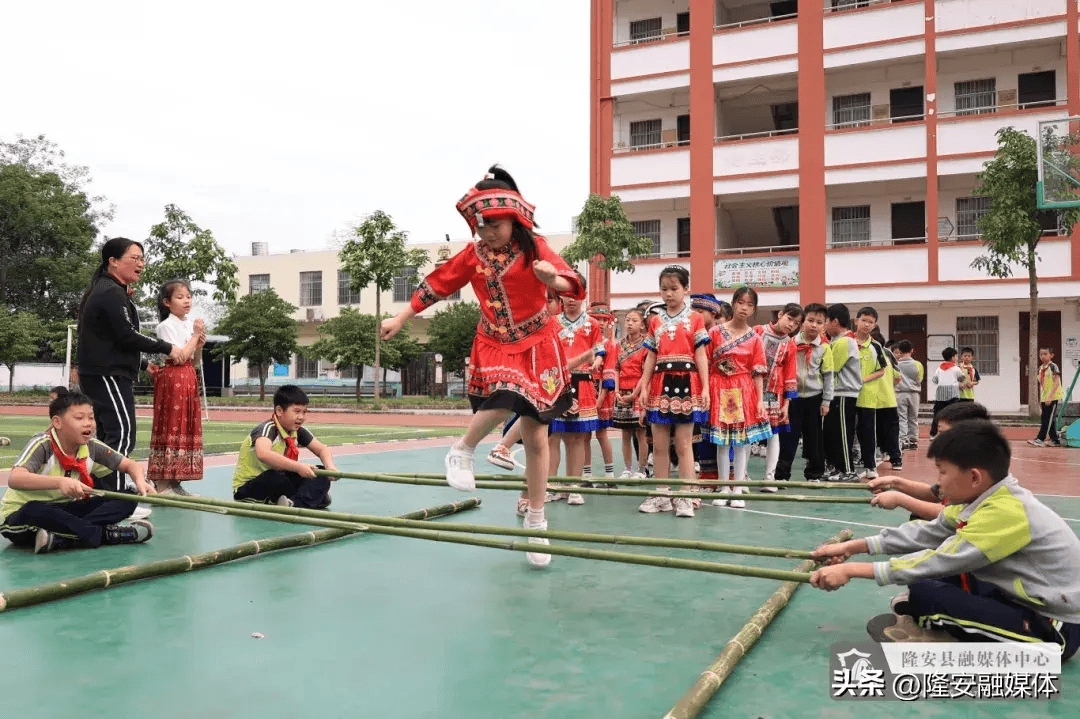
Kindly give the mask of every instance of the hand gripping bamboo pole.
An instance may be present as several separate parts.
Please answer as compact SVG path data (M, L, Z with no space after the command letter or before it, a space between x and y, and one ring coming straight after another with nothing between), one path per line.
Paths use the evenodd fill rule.
M298 524L305 524L434 541L477 546L503 550L568 556L605 561L663 567L741 576L775 579L805 583L809 581L810 573L672 557L617 552L582 548L564 545L541 545L525 541L493 540L463 533L357 523L311 517L302 517L270 512L260 509L245 509L192 503L185 499L160 497L153 495L141 496L107 491L95 490L94 494L108 498L142 502L236 516Z
M663 719L694 719L729 676L739 662L757 642L766 628L788 603L795 590L800 586L798 582L784 582L757 611L736 635L729 641L715 661L704 671L695 683L676 703ZM825 542L832 543L846 541L852 537L851 530L844 530ZM818 565L812 560L806 560L795 569L808 572Z
M555 530L546 530L461 523L439 522L440 529L444 531L507 536L536 537L565 541L668 548L799 559L807 559L810 555L809 551L802 550L655 537L627 536ZM299 517L308 517L366 524L420 528L424 528L424 522L407 518L400 518L366 515L241 502L207 497L178 497L167 495L170 500L187 504L249 510Z
M99 571L82 577L7 592L0 594L0 612L16 609L57 600L78 594L143 579L155 578L208 568L247 557L256 556L288 548L310 546L328 542L357 532L358 530L335 528L251 541L234 546L203 553ZM477 497L458 502L419 510L400 516L412 519L432 519L477 507L481 503Z

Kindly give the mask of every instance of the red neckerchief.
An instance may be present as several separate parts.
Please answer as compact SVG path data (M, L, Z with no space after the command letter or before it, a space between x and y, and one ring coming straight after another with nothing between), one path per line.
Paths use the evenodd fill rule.
M299 450L296 438L289 435L282 427L275 416L273 420L278 431L287 446L284 455L287 459L296 461L299 457Z
M93 480L89 473L87 465L87 457L73 457L64 453L56 436L55 429L50 427L49 433L49 437L53 453L60 465L66 476L70 476L70 472L77 470L81 482L88 487L92 489L94 486Z
M940 368L942 371L946 371L957 365L956 363L951 361L946 361L941 363Z
M805 363L809 366L813 350L820 345L820 335L815 339L819 340L819 344L809 343L797 343L797 351L802 351L805 355ZM800 339L804 338L801 332L797 335Z
M960 573L959 577L961 584L961 588L966 592L971 593L972 589L971 584L971 579L969 573ZM965 520L958 520L956 529L959 530L965 527L967 523Z

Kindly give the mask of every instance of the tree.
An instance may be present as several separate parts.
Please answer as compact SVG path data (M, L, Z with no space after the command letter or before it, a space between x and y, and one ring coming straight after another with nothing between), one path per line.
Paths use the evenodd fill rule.
M633 272L635 267L631 259L651 254L653 250L651 239L637 235L632 224L627 218L618 196L613 195L606 200L597 194L590 194L577 220L578 233L576 239L563 249L561 255L571 266L583 261L595 261L600 268L617 272Z
M349 239L339 252L339 259L343 270L350 274L352 290L358 292L370 285L375 285L376 307L375 316L381 317L381 292L389 290L393 287L394 279L408 267L418 269L428 263L428 253L421 249L410 249L406 247L407 233L397 229L392 219L379 209L367 217L355 230L355 236ZM373 362L376 372L374 394L376 401L381 395L381 344L379 327L375 326L372 331L375 337Z
M480 308L477 302L456 302L446 306L435 313L428 324L428 349L442 355L444 370L448 372L464 371L464 360L469 357L480 319Z
M165 206L165 221L153 226L145 243L146 265L141 278L141 305L156 306L157 291L164 282L178 278L194 283L209 283L215 288L212 297L215 302L231 303L236 299L239 288L238 269L231 257L215 240L211 231L201 228L178 206L171 204ZM195 298L208 295L206 290L193 284L192 289Z
M35 314L28 312L10 312L4 307L0 306L0 360L9 370L9 392L13 392L15 366L16 362L34 358L38 348L38 339L41 328L40 320Z
M1038 174L1036 141L1025 132L1005 126L997 131L998 147L992 160L988 161L979 175L974 193L990 197L990 208L976 223L987 253L976 258L970 265L998 278L1009 277L1022 268L1027 270L1029 286L1029 329L1028 366L1031 370L1038 366L1038 307L1037 248L1043 232L1042 220L1047 211L1037 208L1036 186ZM1029 414L1035 418L1039 415L1037 380L1034 370L1028 373ZM1080 219L1080 210L1074 208L1063 211L1059 223L1071 229Z
M92 250L93 240L97 231L90 216L90 205L83 193L69 190L56 173L41 173L18 164L0 165L0 303L15 311L31 311L45 319L73 318L79 297L97 263Z
M298 350L299 325L292 315L297 308L279 297L272 288L242 297L231 305L226 315L216 328L216 332L230 338L215 349L215 357L231 356L259 366L260 400L265 399L265 383L269 366L273 363L289 363Z
M338 315L319 325L317 330L321 337L308 348L309 353L339 365L355 365L361 370L364 365L375 365L375 347L373 337L377 335L378 323L374 315L362 314L354 308L343 307ZM406 332L401 332L381 345L381 359L383 367L402 369L413 359L420 354L420 345ZM358 370L355 389L358 403L363 372Z

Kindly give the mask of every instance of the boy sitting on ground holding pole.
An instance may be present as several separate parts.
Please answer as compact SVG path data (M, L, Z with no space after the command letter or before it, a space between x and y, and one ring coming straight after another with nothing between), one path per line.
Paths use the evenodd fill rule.
M154 491L145 481L141 465L118 453L95 438L96 425L91 399L84 394L64 392L49 404L50 425L47 430L32 437L13 465L0 509L0 534L18 546L32 546L36 553L79 547L96 548L103 544L143 543L153 536L153 526L145 520L137 520L125 525L119 523L131 516L136 507L135 501L113 500L93 496L94 478L108 476L118 470L132 477L140 494L145 495Z
M330 478L315 475L315 466L298 461L300 448L305 447L322 461L321 469L336 470L331 450L304 427L309 401L305 392L295 385L283 385L275 391L273 416L255 427L241 444L233 480L234 500L312 509L324 509L330 505Z
M1059 515L1038 500L1009 473L1010 443L993 423L982 419L958 423L932 441L928 454L937 464L941 495L947 507L931 522L916 521L885 529L875 536L819 547L810 556L831 563L811 574L811 585L831 592L854 578L874 578L880 585L893 584L909 585L909 591L893 599L893 613L872 617L866 629L876 641L1017 641L1057 643L1065 661L1080 647L1080 539ZM887 561L835 564L857 553L903 555Z

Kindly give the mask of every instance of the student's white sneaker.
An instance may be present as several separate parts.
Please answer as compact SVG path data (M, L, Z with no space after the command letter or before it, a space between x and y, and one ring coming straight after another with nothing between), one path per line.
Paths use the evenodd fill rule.
M878 478L879 476L878 472L874 469L865 469L858 474L858 479L863 480L868 480Z
M568 493L567 498L567 505L583 505L585 502L584 497L579 493Z
M668 512L673 510L672 500L668 497L658 496L653 496L645 499L639 507L639 512L646 513L655 513Z
M544 567L550 564L552 555L530 552L526 552L526 559L532 565L538 567ZM548 525L546 520L538 524L532 525L526 520L524 527L528 529L548 530ZM527 543L541 545L550 545L550 541L545 538L533 537L529 537Z
M674 500L673 504L676 517L680 517L691 518L695 516L695 512L691 499L679 497Z
M726 496L712 500L712 506L724 507L729 506L729 497L732 493L732 487L724 485L718 491L718 493Z
M462 491L475 491L474 454L463 449L457 443L452 446L445 459L446 477L448 484L455 489Z
M143 519L151 515L152 511L151 507L147 504L140 503L136 505L135 511L130 515L129 519L134 520Z
M776 493L779 491L777 487L773 486L765 486L758 488L758 491L765 493ZM765 475L764 480L768 482L772 482L776 481L773 473L769 473Z
M628 468L621 473L619 478L622 479L628 479L632 478L633 474Z
M640 471L633 473L632 478L635 479L645 479L647 478L645 473Z
M735 498L731 498L729 506L733 508L745 508L746 505L745 500ZM737 487L733 489L733 494L736 495L747 493L748 489L745 487Z
M525 517L527 510L529 507L529 500L525 497L519 497L517 501L516 512L519 517Z

